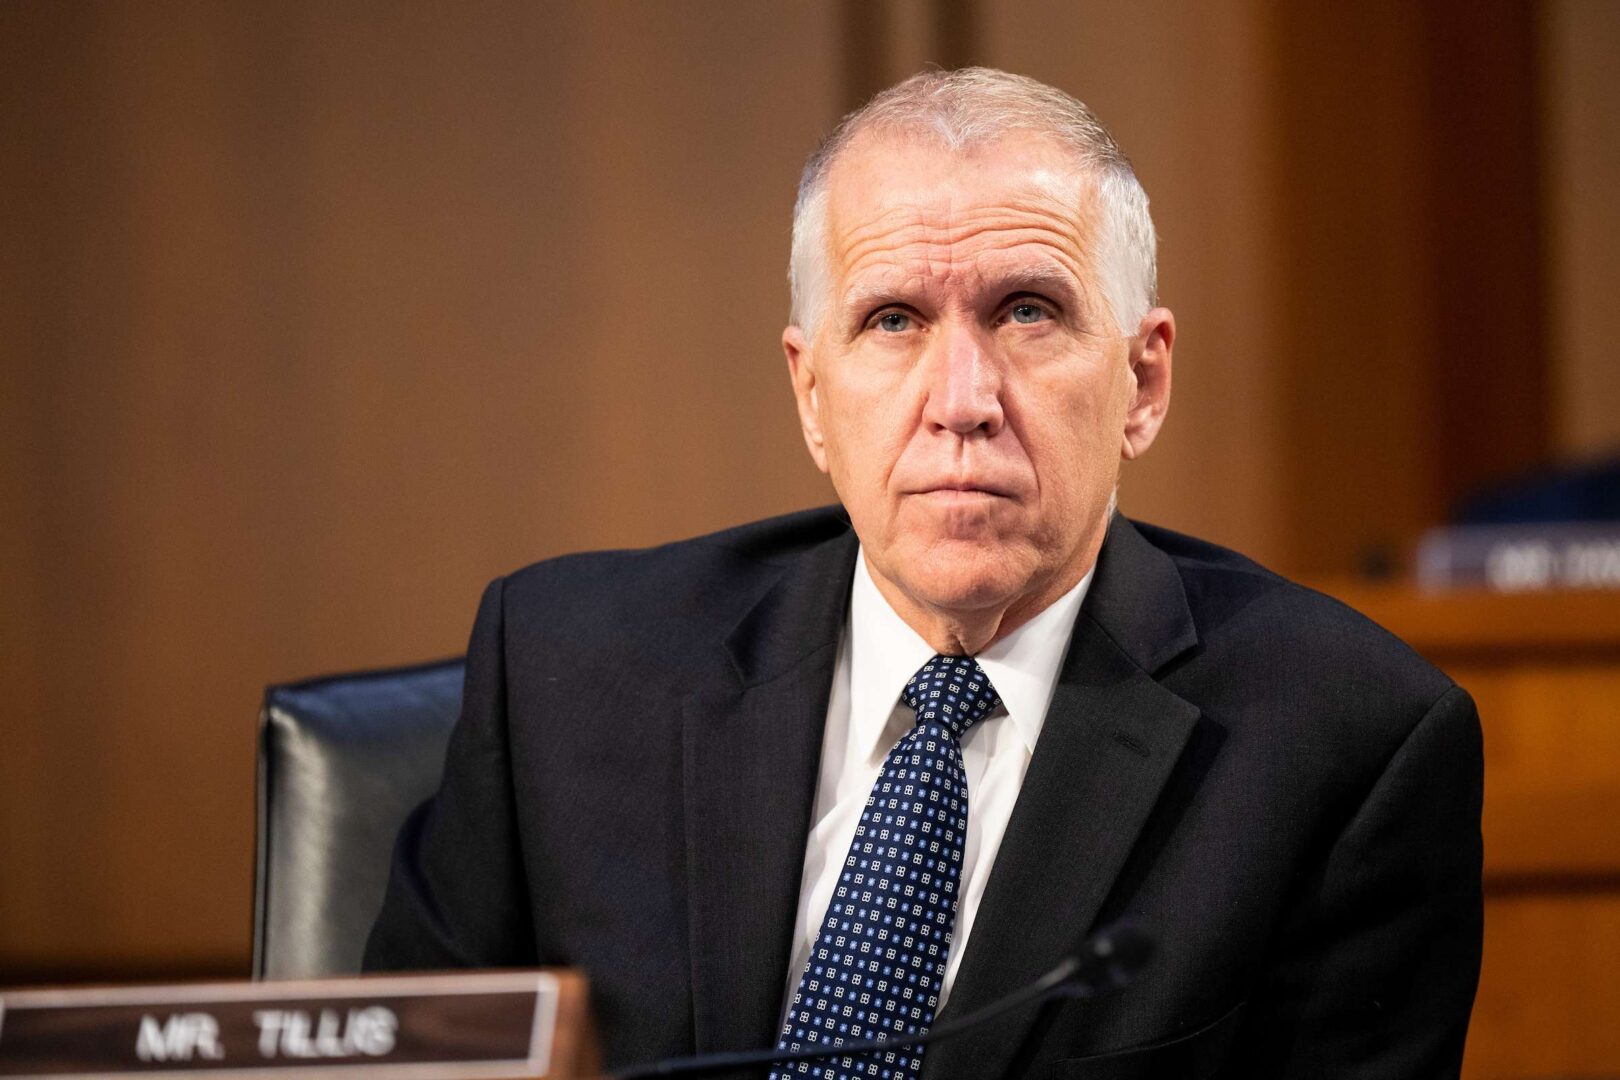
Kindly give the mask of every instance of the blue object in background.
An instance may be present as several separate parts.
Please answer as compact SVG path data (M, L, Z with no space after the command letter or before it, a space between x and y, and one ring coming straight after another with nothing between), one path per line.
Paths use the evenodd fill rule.
M1577 466L1543 470L1488 490L1467 500L1459 506L1453 516L1453 523L1468 525L1536 523L1543 522L1620 522L1620 457Z

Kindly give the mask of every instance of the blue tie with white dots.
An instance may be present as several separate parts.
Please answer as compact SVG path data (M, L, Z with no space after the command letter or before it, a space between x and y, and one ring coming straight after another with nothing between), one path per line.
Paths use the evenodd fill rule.
M796 1049L926 1032L934 1020L955 920L958 884L968 818L968 791L959 740L969 727L994 709L1001 699L974 658L934 656L911 679L900 697L916 712L916 724L889 753L861 817L818 938L796 992L777 1049ZM922 1048L908 1048L862 1055L782 1064L773 1069L772 1080L814 1076L823 1080L913 1080L921 1072Z

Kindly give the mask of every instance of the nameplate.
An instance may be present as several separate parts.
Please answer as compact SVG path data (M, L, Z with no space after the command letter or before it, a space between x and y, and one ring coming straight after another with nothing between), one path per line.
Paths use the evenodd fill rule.
M582 976L566 970L448 975L386 976L288 982L230 983L0 992L0 1076L113 1077L134 1074L165 1077L338 1077L385 1076L411 1080L495 1080L499 1078L577 1078L591 1057Z

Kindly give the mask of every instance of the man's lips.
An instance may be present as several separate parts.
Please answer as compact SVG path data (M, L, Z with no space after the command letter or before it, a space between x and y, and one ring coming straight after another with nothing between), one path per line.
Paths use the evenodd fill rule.
M994 497L1003 498L1011 497L1011 491L993 484L974 482L962 483L951 482L918 487L905 493L915 495L923 495L947 498Z

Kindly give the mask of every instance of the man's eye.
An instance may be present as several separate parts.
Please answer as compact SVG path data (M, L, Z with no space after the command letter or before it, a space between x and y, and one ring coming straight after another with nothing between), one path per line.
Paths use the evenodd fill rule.
M1011 319L1015 322L1025 324L1035 323L1050 317L1048 312L1041 306L1031 303L1021 303L1013 306L1010 310Z
M877 318L876 325L885 332L894 333L902 332L910 328L911 321L909 316L901 312L888 312Z

